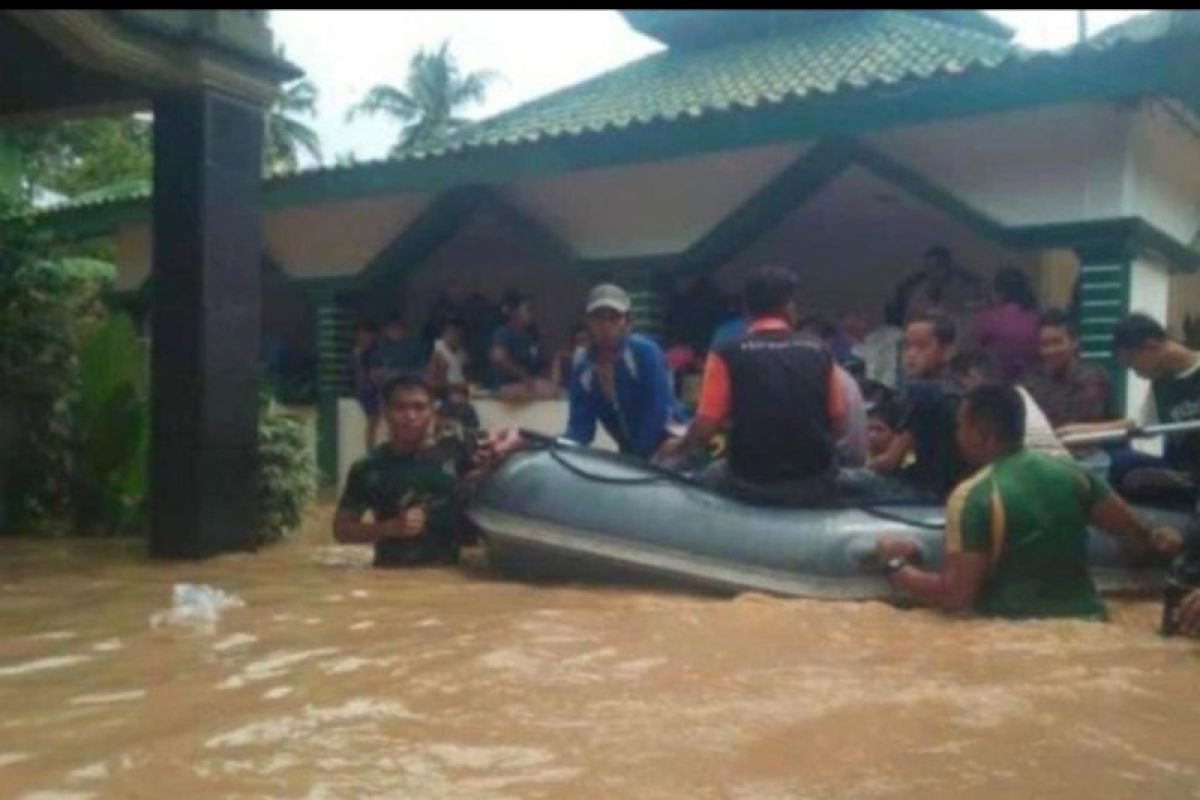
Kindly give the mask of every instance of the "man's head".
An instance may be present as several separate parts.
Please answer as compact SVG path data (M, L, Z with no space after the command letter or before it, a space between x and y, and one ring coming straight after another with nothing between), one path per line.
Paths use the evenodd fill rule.
M949 318L935 314L921 314L911 318L905 328L904 345L904 364L907 375L913 378L927 378L936 377L946 368L952 353L956 337L955 325Z
M791 270L778 266L768 266L757 270L747 279L743 295L747 312L753 318L780 317L794 324L797 316L795 301L799 283L797 277Z
M470 390L468 385L464 383L451 384L446 387L445 394L446 400L452 403L461 404L469 403L470 394Z
M501 308L509 324L518 328L525 328L530 326L534 320L529 296L518 290L510 290L502 297Z
M1067 314L1060 309L1053 308L1044 311L1039 320L1039 356L1042 367L1051 375L1061 375L1078 360L1078 339L1073 325Z
M1009 385L986 383L969 391L961 404L958 416L957 441L961 454L973 466L984 466L1002 456L1021 448L1025 434L1025 406L1017 390Z
M963 388L969 391L983 384L997 381L997 369L994 359L988 351L981 349L970 349L956 354L951 358L949 366L951 374Z
M1167 338L1164 328L1156 321L1146 314L1136 313L1127 317L1116 326L1113 335L1113 350L1122 365L1132 370L1140 377L1151 380L1170 376L1170 371L1167 356L1170 351L1171 341Z
M394 340L398 340L403 339L406 335L406 325L403 315L397 314L393 314L386 319L382 328L382 335L386 338Z
M880 455L889 449L896 434L901 419L901 410L895 401L888 399L872 405L867 411L867 434L868 454L873 457Z
M935 245L926 250L923 257L923 264L927 275L938 280L942 280L950 274L952 266L952 255L947 247L940 245Z
M386 382L381 389L381 398L383 405L383 413L393 444L404 449L414 449L424 442L434 418L434 394L425 381L420 375L400 375Z
M585 309L585 320L592 344L600 350L611 350L617 348L627 332L631 302L628 294L621 288L613 284L601 284L594 287L588 294Z

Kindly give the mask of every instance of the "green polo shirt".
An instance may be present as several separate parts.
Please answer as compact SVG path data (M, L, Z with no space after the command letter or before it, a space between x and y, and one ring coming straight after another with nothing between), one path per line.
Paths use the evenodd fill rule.
M1094 507L1112 492L1104 481L1070 460L1022 450L998 460L957 486L947 504L945 553L967 552L987 555L991 568L976 608L982 614L1010 617L1106 617L1106 610L1087 569L1088 520Z

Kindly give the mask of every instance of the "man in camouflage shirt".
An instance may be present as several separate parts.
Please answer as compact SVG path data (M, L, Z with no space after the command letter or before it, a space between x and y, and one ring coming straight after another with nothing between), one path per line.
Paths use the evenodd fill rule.
M497 464L504 453L516 449L520 442L511 435L497 440L475 438L458 423L436 416L433 393L419 376L399 376L386 383L381 391L382 413L390 434L389 439L351 467L335 516L334 537L339 543L374 544L376 566L388 567L455 563L465 520L464 510L472 481ZM371 512L372 521L362 521L367 512Z

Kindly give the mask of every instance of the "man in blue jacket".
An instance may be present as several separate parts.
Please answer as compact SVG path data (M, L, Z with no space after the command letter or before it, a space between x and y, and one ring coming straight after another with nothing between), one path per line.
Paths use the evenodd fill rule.
M623 453L649 459L668 437L668 423L681 421L681 411L671 390L670 374L660 347L647 337L629 332L630 298L624 290L612 284L602 284L593 288L587 297L586 320L593 344L573 366L569 386L570 415L565 438L586 445L593 441L598 420Z

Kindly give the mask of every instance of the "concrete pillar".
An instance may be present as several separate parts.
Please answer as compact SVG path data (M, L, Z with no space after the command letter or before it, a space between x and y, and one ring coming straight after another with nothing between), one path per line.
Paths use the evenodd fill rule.
M253 547L257 539L257 378L259 347L261 233L258 206L261 177L262 110L212 90L196 89L166 94L155 99L152 351L153 417L151 464L151 554L157 557L194 558Z

